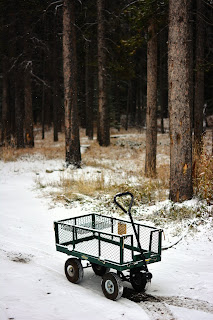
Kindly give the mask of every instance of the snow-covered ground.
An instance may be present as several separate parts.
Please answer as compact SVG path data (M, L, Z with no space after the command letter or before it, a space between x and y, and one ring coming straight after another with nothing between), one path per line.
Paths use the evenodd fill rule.
M35 183L38 173L45 175L46 169L55 170L64 167L61 160L47 160L33 156L16 162L5 163L0 160L0 320L10 319L21 320L66 320L75 319L140 320L152 319L173 320L208 320L213 319L213 236L212 229L206 225L193 235L189 235L176 245L170 249L163 251L161 262L151 265L149 269L153 274L153 280L147 291L147 296L145 300L137 303L123 297L115 302L105 298L101 289L101 278L95 275L90 268L84 270L84 280L79 285L70 283L64 275L64 264L67 258L64 254L55 251L53 221L81 214L88 213L88 205L77 205L71 209L65 209L63 205L51 206L51 198L42 197ZM54 171L51 175L46 174L47 178L57 180L61 171Z

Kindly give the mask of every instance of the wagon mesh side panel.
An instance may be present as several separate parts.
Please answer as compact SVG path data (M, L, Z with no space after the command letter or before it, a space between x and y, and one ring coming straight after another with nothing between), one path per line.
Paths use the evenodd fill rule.
M133 260L132 257L132 250L128 249L124 247L124 252L123 256L124 258L124 263L127 263L132 261ZM128 237L124 239L124 244L127 245L131 246L131 237Z
M58 223L58 244L67 246L70 251L74 250L79 252L83 255L88 255L98 257L102 260L105 260L117 263L121 263L121 256L123 251L123 263L128 263L133 260L132 245L137 248L138 246L137 242L131 222L117 219L110 217L93 214L77 217L65 220ZM134 224L139 235L141 246L144 251L150 251L155 254L159 254L159 250L161 231L139 224ZM138 254L138 251L134 251L134 254ZM131 247L126 249L125 245ZM122 234L125 238L120 238ZM112 244L108 242L112 240ZM106 234L103 232L109 233L111 234Z
M146 251L149 251L150 240L150 236L152 229L149 228L144 226L140 226L139 229L139 237L142 249Z
M148 252L151 248L151 252L156 253L160 252L159 251L159 240L160 234L159 230L155 230L154 228L150 228L150 227L138 224L135 224L136 230L139 235L139 238L141 246L143 250ZM126 230L125 234L132 234L133 236L133 246L138 247L137 241L134 232L131 222L127 221L120 221L115 219L114 221L113 219L113 229L115 234L118 234L119 226L121 223L127 226L122 230ZM130 241L130 237L128 240L128 238L124 241ZM127 251L128 253L129 249L125 249L125 253ZM129 252L127 256L131 256ZM152 233L152 238L151 236ZM151 245L150 243L151 240Z
M58 235L59 243L57 243L62 245L69 242L73 241L73 232L71 231L70 230L69 226L67 227L63 225L65 224L59 223L58 224Z
M76 226L79 226L89 228L93 228L92 219L92 215L86 215L88 216L83 216L77 217L75 218L76 224Z
M152 230L148 227L136 224L135 223L136 230L139 235L140 242L143 249L144 250L148 251L149 249L150 238L150 234ZM130 234L134 235L133 238L133 244L135 247L139 247L138 246L137 242L131 222L125 221L126 222L121 222L126 225L126 234ZM117 234L119 229L118 224L121 223L119 220L115 220L114 223L114 229Z
M151 248L151 252L156 253L160 252L159 251L159 238L161 235L161 234L157 229L156 231L152 232L152 237Z
M113 222L112 218L103 216L95 215L95 229L97 230L101 230L105 232L112 233L113 233L112 230L113 230L112 227Z
M120 263L120 246L112 243L106 242L102 240L101 241L101 247L100 258L104 260L112 261L113 262ZM111 240L116 241L119 245L120 239L120 237L115 236L117 235L110 236L112 235L101 234L101 237L107 240Z
M81 253L85 255L89 255L98 257L99 250L98 241L97 239L92 239L88 241L84 241L79 243L75 245L75 251L81 252ZM91 235L92 235L92 231L90 234ZM89 234L87 235L89 236Z

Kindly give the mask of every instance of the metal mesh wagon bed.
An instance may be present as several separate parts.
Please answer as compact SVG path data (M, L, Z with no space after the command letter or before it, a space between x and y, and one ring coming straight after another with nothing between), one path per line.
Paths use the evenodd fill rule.
M107 216L96 214L95 213L86 215L63 220L55 222L56 249L69 255L72 255L84 260L88 260L95 263L103 264L112 268L114 267L118 270L123 270L128 269L137 265L139 266L143 264L137 242L134 236L133 228L131 222ZM139 237L140 241L147 263L152 263L161 260L161 236L162 230L137 223L135 224Z

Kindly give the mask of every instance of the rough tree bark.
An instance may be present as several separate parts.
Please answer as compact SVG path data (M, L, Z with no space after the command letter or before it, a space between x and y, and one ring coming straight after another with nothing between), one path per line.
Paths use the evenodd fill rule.
M98 32L98 36L97 40L98 44L98 87L99 91L98 98L98 141L101 146L108 146L110 143L110 134L109 117L109 113L107 104L106 93L106 52L104 34L104 17L103 13L104 7L104 0L97 0L97 10Z
M168 48L168 77L169 99L170 127L170 200L177 202L192 198L192 144L191 121L191 79L190 46L190 34L189 15L190 1L186 0L170 0L169 5L169 25Z
M24 22L25 37L23 41L24 51L25 60L24 73L24 79L23 83L24 87L24 124L25 142L25 146L30 147L34 147L34 143L33 122L33 116L32 95L32 86L31 82L32 64L32 53L30 39L29 34L30 36L31 31L29 31L30 29L30 23L29 16L27 15Z
M159 97L160 108L161 116L161 133L165 133L164 126L164 121L163 121L165 116L168 104L168 79L167 74L168 76L167 63L167 44L166 46L167 38L167 29L165 29L160 32L159 43L159 52L160 56L159 67L159 88L160 92Z
M58 54L58 50L57 50L59 46L57 32L56 24L56 20L57 18L55 13L54 18L54 20L53 25L54 23L53 30L53 52L52 56L53 72L53 139L55 142L58 141L59 117L60 102L59 85L59 71L57 67L58 65L58 60L57 58Z
M121 120L120 122L121 114L120 110L121 108L120 95L120 91L119 82L117 78L116 79L114 87L115 104L115 117L116 125L118 129L119 132L120 130L120 124Z
M2 61L3 65L2 66L3 75L2 73L2 138L2 142L1 140L2 145L7 145L10 141L10 133L9 114L9 86L8 67L8 60L5 56Z
M45 86L43 83L42 90L42 112L41 116L42 122L42 139L46 138L45 137L45 97L46 95L45 90ZM43 54L43 78L45 82L45 75L46 77L45 70L45 57Z
M64 97L65 119L65 141L66 161L67 165L71 164L79 168L81 161L80 145L79 132L78 118L77 99L77 67L76 44L75 23L74 0L64 0L63 9L63 63L64 85Z
M23 110L24 104L23 85L23 81L21 80L21 76L20 71L16 71L15 78L15 110L16 130L16 144L17 148L24 148L24 141L23 122Z
M29 147L34 147L34 143L33 124L33 119L32 100L32 96L31 79L31 75L30 73L31 69L31 65L29 62L29 64L26 68L24 76L24 94L25 114L25 119L24 124L25 130L25 145Z
M149 39L147 47L147 100L146 123L146 148L145 171L145 175L148 177L154 177L156 174L156 160L157 138L157 34L156 34L154 21L151 21L148 31L149 33Z
M196 21L196 40L195 59L196 63L195 70L195 81L194 104L194 135L195 151L198 157L200 156L202 149L202 144L203 122L203 118L204 96L204 71L203 67L204 59L204 39L205 33L203 17L204 15L204 4L202 0L197 0L197 7L196 12L197 10Z
M126 132L128 130L129 124L129 117L131 108L132 100L132 83L130 79L128 83L127 98L126 113L125 128Z
M91 65L92 46L91 42L86 44L85 61L85 94L86 114L86 134L91 141L93 138L93 110L94 90L93 68Z

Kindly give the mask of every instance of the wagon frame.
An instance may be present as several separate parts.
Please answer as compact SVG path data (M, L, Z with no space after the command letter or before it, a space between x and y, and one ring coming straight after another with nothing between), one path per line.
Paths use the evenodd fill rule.
M83 276L83 268L81 264L81 260L88 261L87 267L91 265L96 274L103 276L102 285L102 289L106 297L110 299L115 300L119 298L122 290L116 295L111 295L111 289L107 291L107 286L115 287L119 286L122 287L121 280L130 281L135 289L139 291L143 290L146 284L152 277L148 270L147 264L155 263L161 260L161 252L162 230L157 228L138 223L134 223L131 214L131 209L133 202L133 195L128 192L118 194L114 197L114 201L124 212L129 214L130 221L105 215L97 214L93 213L89 214L61 220L54 222L56 250L76 258L68 259L65 265L65 273L69 281L74 282L79 282ZM117 201L118 197L130 196L131 200L128 211ZM117 274L109 272L109 268L117 270ZM124 275L123 271L128 271L130 276ZM76 281L76 272L78 276ZM75 273L74 281L72 281ZM103 289L103 281L105 284Z

